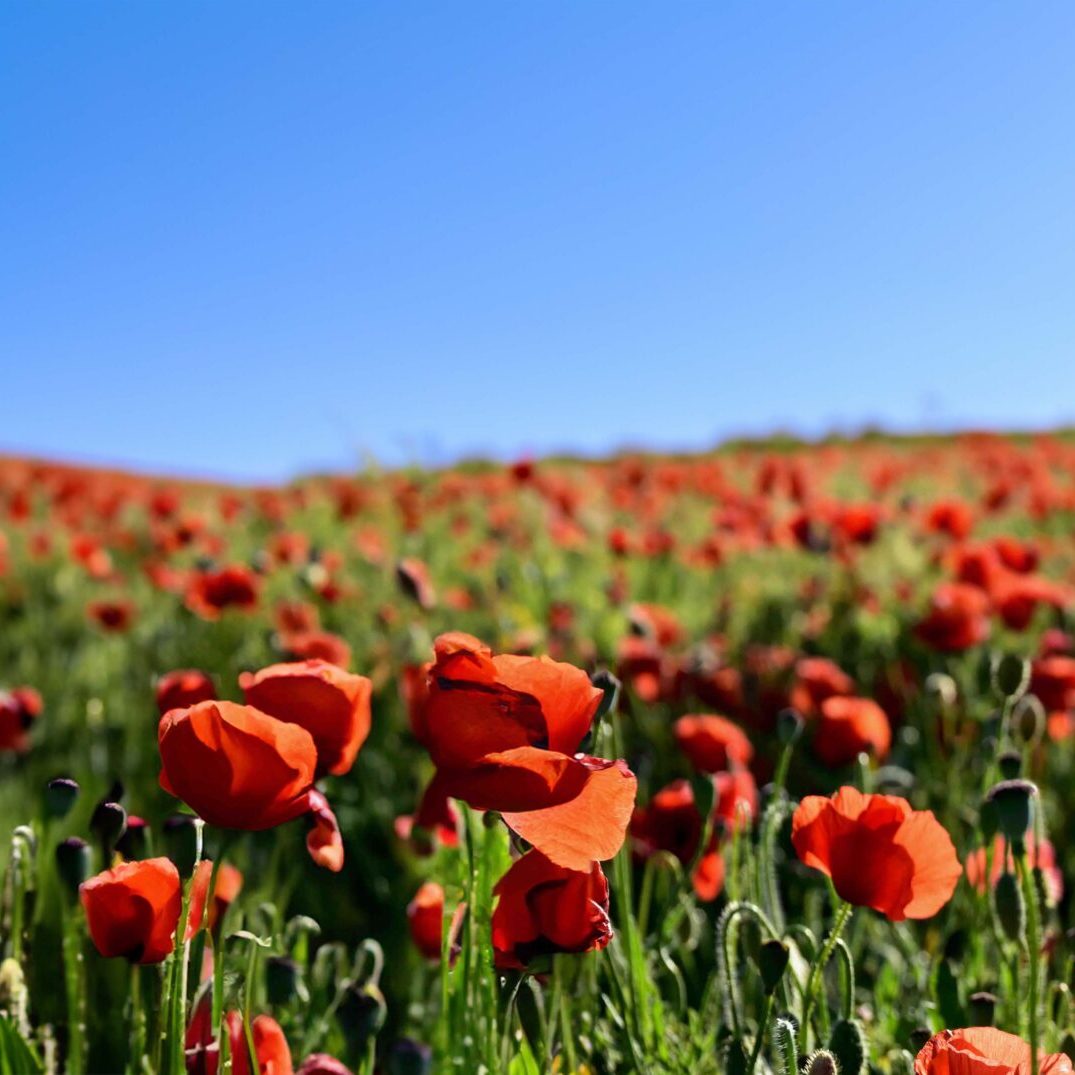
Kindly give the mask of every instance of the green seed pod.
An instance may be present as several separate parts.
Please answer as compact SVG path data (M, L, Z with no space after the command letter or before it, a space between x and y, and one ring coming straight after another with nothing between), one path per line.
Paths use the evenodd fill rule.
M57 845L55 853L58 873L67 890L73 895L77 894L79 887L88 877L90 872L91 852L87 843L78 837L69 837Z
M829 1050L836 1058L841 1075L861 1075L866 1063L866 1040L860 1024L856 1019L841 1019L833 1025L829 1043Z
M992 993L985 991L972 993L968 999L968 1012L970 1025L987 1027L995 1025L995 1014L998 998Z
M829 1050L819 1049L807 1057L803 1070L803 1075L840 1075L840 1069L836 1059Z
M1012 843L1020 846L1031 823L1031 803L1038 793L1036 785L1026 780L1017 779L1003 781L993 786L987 794L987 800L992 802L996 808L999 831Z
M779 940L773 939L764 942L759 948L756 960L766 995L771 995L780 983L787 968L790 956L790 951L786 944Z
M1035 695L1025 695L1016 702L1012 710L1011 727L1013 737L1017 742L1026 746L1036 745L1041 740L1046 728L1047 718L1043 705Z
M1024 938L1026 923L1026 911L1022 893L1016 876L1008 871L1000 876L994 889L994 904L998 920L1005 934L1010 940L1018 942Z
M66 778L56 778L48 782L45 794L45 807L48 817L56 819L61 819L67 815L74 806L80 793L80 787L74 780Z
M1005 654L994 659L991 668L991 679L994 690L1003 698L1018 699L1025 693L1030 681L1030 664L1023 657L1013 654Z
M998 766L1001 772L1002 777L1006 780L1012 780L1016 779L1021 775L1022 767L1022 756L1018 751L1010 750L1000 754L998 758Z

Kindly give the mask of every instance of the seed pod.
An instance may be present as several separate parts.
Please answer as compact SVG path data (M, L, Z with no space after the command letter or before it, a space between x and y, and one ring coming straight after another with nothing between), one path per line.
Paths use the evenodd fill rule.
M76 781L66 778L56 778L48 782L45 794L45 809L49 817L59 819L66 817L75 804L79 795L80 787Z
M1012 844L1020 846L1031 823L1031 804L1033 799L1037 797L1038 791L1036 784L1026 780L1017 779L1003 781L993 786L987 794L987 800L992 802L996 808L999 830Z
M1024 937L1026 924L1026 911L1022 893L1016 876L1008 871L1000 876L994 889L994 904L998 920L1005 934L1010 940L1018 942Z
M411 1039L401 1039L393 1044L389 1051L387 1063L388 1075L428 1075L432 1068L432 1051L429 1046Z
M354 1052L361 1053L368 1047L368 1043L379 1033L385 1022L387 1011L385 1000L379 988L371 983L362 986L354 985L347 993L337 1012L337 1017L345 1036Z
M55 853L58 873L66 888L72 895L77 894L79 887L88 877L90 873L91 852L87 842L77 837L69 837L57 845Z
M142 860L149 857L149 826L143 819L133 816L128 816L126 829L115 843L115 849L128 861Z
M972 993L968 999L968 1012L971 1025L984 1027L993 1026L995 1022L995 1014L998 998L992 993L985 991Z
M840 1075L859 1075L864 1069L866 1061L866 1043L864 1033L858 1021L854 1019L842 1019L834 1024L829 1041L829 1050L837 1059Z
M1019 698L1025 693L1030 681L1030 664L1024 658L1015 654L1005 654L994 659L991 670L992 687L1002 697L1012 699Z
M1014 780L1020 776L1022 769L1022 755L1017 751L1013 750L1009 750L1001 753L998 758L998 765L1002 775L1005 780Z

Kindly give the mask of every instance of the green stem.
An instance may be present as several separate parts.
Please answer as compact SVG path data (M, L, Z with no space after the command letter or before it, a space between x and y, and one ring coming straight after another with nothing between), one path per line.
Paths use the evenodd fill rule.
M769 993L766 997L762 1018L757 1031L748 1064L748 1074L752 1075L754 1071L765 1039L767 1035L769 1024L772 1017L774 1002L774 993Z
M823 971L831 957L841 933L850 915L852 907L849 903L841 902L836 917L818 958L813 965L806 989L803 1010L803 1016L799 1031L799 1051L806 1051L808 1045L810 1020Z
M68 1028L68 1045L65 1071L70 1075L85 1075L85 996L81 931L78 918L69 904L65 902L63 912L63 946Z
M1016 858L1027 911L1027 939L1029 984L1027 1002L1031 1060L1031 1075L1039 1075L1040 1014L1039 1009L1039 986L1041 970L1041 948L1039 902L1032 871L1029 867L1026 850Z

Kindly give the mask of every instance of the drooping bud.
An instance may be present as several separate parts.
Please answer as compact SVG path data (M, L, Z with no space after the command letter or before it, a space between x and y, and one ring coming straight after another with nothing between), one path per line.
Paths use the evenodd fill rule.
M764 942L760 947L756 958L758 967L766 995L771 995L776 989L782 979L788 965L790 954L788 946L779 940L773 939Z
M370 982L364 985L353 985L348 991L337 1012L337 1019L353 1051L361 1054L366 1050L370 1041L379 1033L385 1022L387 1011L385 999L379 988Z
M266 988L269 1001L274 1006L286 1005L296 999L299 995L302 973L299 964L291 958L282 956L270 956L266 962Z

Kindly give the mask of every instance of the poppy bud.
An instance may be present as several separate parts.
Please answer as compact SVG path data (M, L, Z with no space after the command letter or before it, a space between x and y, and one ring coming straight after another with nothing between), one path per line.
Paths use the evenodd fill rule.
M89 877L91 862L91 853L88 844L78 837L69 837L57 845L56 858L58 873L65 886L72 895L78 892L79 886Z
M806 1060L802 1075L839 1075L840 1070L832 1053L827 1050L819 1049L809 1056Z
M774 939L764 942L760 947L756 959L763 985L766 995L771 995L775 991L783 976L789 962L790 952L786 944L779 940Z
M428 1075L432 1068L432 1050L428 1045L409 1039L401 1039L393 1044L389 1051L387 1067L389 1075Z
M96 807L91 817L90 828L98 840L101 847L106 867L116 842L125 831L127 824L127 813L119 803L112 801L102 801Z
M985 991L972 993L968 999L968 1013L971 1025L984 1027L993 1026L995 1021L995 1014L998 998L992 993Z
M926 1044L932 1038L932 1032L929 1028L920 1026L912 1030L909 1035L909 1042L911 1046L911 1051L917 1054Z
M784 746L790 746L796 743L801 736L804 726L804 721L798 711L792 708L785 708L778 713L776 729L779 742Z
M996 808L999 830L1015 848L1017 853L1021 853L1025 834L1031 825L1031 802L1038 792L1036 785L1029 781L1017 779L1003 781L993 786L987 794L987 800L992 801Z
M613 708L621 690L621 684L618 678L610 671L606 669L601 669L593 674L590 678L592 685L603 692L603 695L593 719L595 724L608 712Z
M1012 711L1011 724L1012 735L1016 742L1031 746L1039 742L1046 728L1047 718L1042 702L1035 695L1025 695L1017 701Z
M288 957L272 956L266 962L266 984L268 999L273 1006L287 1005L300 994L302 970L296 961Z
M361 1053L366 1049L370 1040L377 1036L384 1024L387 1012L385 1000L378 986L372 983L362 986L354 985L348 991L337 1012L337 1018L353 1052Z
M992 685L995 691L1003 697L1013 699L1020 698L1026 691L1030 678L1030 663L1016 654L1005 654L993 660L991 671Z
M78 783L71 779L65 778L57 778L50 781L46 787L45 800L45 807L47 815L52 818L59 819L66 817L76 803L80 790Z
M933 673L925 678L924 687L926 695L932 699L943 708L953 707L958 699L958 688L953 678L945 673Z
M1025 933L1026 915L1023 897L1017 878L1013 873L1005 872L999 878L994 888L994 904L998 920L1006 936L1013 941L1021 941Z
M171 815L164 823L163 832L164 849L183 877L189 877L193 872L197 856L197 828L194 816L183 814Z
M115 848L126 860L131 861L144 859L149 856L149 827L146 821L139 817L132 815L127 818L126 829L115 844Z
M837 1061L840 1075L860 1075L864 1068L866 1059L866 1043L862 1028L856 1019L841 1019L834 1024L829 1041L829 1049Z
M1022 755L1017 751L1009 750L1001 753L998 759L998 764L1002 777L1006 780L1013 780L1019 777L1022 769Z

